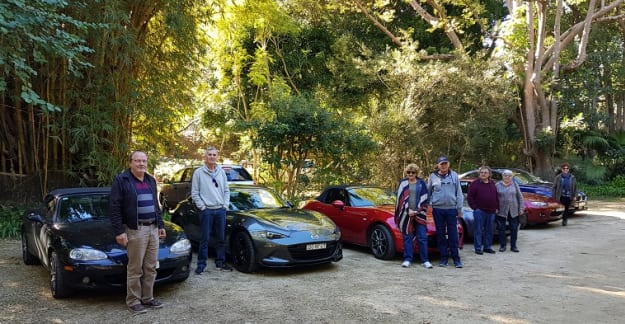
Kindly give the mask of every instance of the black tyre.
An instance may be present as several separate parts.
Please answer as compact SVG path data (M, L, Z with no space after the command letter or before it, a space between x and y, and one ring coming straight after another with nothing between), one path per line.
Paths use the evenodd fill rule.
M22 230L21 239L22 252L23 260L24 264L29 265L36 265L40 263L39 259L28 251L28 243L27 238L24 232Z
M258 267L258 266L255 260L255 251L253 243L251 238L246 232L240 231L233 235L230 246L231 248L230 252L231 254L233 265L238 271L246 273L250 273L255 271Z
M54 298L58 299L67 297L71 295L71 290L67 286L65 282L66 280L64 272L62 263L58 256L56 252L52 252L50 256L50 287L52 295Z
M374 256L379 259L388 260L394 257L396 253L396 248L394 242L393 237L390 231L387 227L378 224L373 227L369 235L369 241L368 239L369 246Z

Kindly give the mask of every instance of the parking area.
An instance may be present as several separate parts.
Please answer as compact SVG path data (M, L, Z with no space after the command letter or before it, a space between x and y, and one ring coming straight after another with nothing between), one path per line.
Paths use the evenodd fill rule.
M313 268L289 270L267 270L252 274L218 272L212 269L200 276L192 275L186 282L158 287L155 295L166 304L165 308L134 316L125 311L123 291L86 292L69 299L55 300L49 294L47 272L40 266L25 266L21 259L20 242L16 240L0 241L0 322L31 323L268 323L371 323L375 322L396 323L620 323L625 316L625 270L624 266L625 202L596 202L591 202L590 209L573 217L567 227L561 227L559 222L520 231L519 244L520 253L474 254L472 244L466 244L461 254L465 269L443 268L425 269L421 267L400 268L401 258L390 261L381 261L373 258L366 249L345 247L343 260L334 264ZM433 264L437 264L437 256L432 256Z

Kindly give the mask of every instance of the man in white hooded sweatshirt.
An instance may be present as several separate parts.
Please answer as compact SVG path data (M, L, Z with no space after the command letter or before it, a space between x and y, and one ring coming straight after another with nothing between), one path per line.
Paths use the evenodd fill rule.
M218 150L214 146L210 146L206 149L205 156L205 165L195 170L192 179L191 197L193 201L200 211L202 234L198 252L197 265L195 273L200 275L205 269L208 257L208 246L211 232L214 228L217 237L216 256L215 264L217 269L224 271L233 271L225 262L225 240L226 218L226 211L229 205L230 197L230 193L226 175L223 169L217 165Z

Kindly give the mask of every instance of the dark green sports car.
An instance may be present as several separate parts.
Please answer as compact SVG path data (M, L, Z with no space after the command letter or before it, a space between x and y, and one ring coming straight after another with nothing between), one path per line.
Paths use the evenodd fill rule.
M342 247L340 241L340 231L333 221L319 212L296 209L272 190L261 186L231 184L229 187L231 196L226 218L226 250L229 254L233 265L238 271L249 273L255 271L260 266L277 268L313 265L336 262L342 259ZM185 232L191 241L197 243L201 240L200 219L200 212L189 197L179 204L172 216L172 221L184 228ZM214 242L210 242L208 246L215 246Z

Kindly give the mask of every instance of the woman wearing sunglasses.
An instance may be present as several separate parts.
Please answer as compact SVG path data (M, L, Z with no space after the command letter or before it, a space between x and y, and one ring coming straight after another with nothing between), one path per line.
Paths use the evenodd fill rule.
M568 217L570 214L570 209L572 201L577 195L576 186L576 180L574 176L570 173L570 166L567 162L563 162L560 167L562 172L556 176L553 183L552 194L553 198L559 201L563 204L565 208L563 214L562 222L562 226L567 226Z
M409 267L413 259L413 243L416 235L418 244L419 254L422 265L426 268L433 268L428 258L428 254L426 216L428 193L426 183L418 177L418 168L416 164L408 164L404 170L405 177L400 182L397 192L397 196L395 212L395 220L398 230L403 234L403 244L404 250L402 267Z

